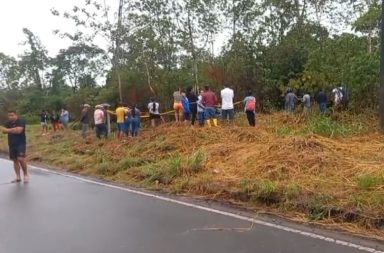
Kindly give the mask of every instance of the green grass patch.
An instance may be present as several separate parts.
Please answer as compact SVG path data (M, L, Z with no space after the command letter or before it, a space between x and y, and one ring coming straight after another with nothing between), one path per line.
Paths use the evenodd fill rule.
M379 180L375 177L371 175L365 174L367 175L361 175L357 177L357 183L360 188L364 189L368 189L374 187L378 184Z
M361 133L367 131L367 126L356 117L352 119L352 122L344 122L341 120L333 120L329 117L322 115L313 115L307 123L307 131L311 133L317 134L328 137L338 136L345 137L352 135Z
M195 152L190 156L188 157L187 164L187 170L192 172L195 173L201 172L204 167L205 153L203 150L199 149L199 150Z

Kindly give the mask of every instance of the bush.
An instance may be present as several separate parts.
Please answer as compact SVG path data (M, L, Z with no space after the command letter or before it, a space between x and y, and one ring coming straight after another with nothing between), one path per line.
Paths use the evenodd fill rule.
M96 170L98 174L106 176L110 176L115 175L118 171L118 169L110 162L103 162L99 164L98 165Z
M301 193L301 187L296 184L290 184L286 186L285 191L285 195L287 199L291 200L297 198Z
M281 194L280 194L276 183L269 180L259 180L252 182L248 181L247 180L243 186L244 187L248 190L250 195L251 195L253 200L259 201L268 205L268 204L272 204L277 203L281 201Z
M376 178L370 175L362 175L357 177L357 182L359 187L364 189L368 189L375 186L377 183L377 182Z
M182 160L180 156L178 155L173 157L172 157L167 160L167 168L168 174L172 177L180 176L182 173Z
M122 170L124 170L135 167L138 167L148 162L150 162L146 160L141 158L131 157L127 157L121 160L120 160L117 166Z
M203 169L204 165L205 154L204 151L200 150L198 150L189 157L188 158L187 164L188 166L188 170L192 171L193 173L197 173L201 171Z

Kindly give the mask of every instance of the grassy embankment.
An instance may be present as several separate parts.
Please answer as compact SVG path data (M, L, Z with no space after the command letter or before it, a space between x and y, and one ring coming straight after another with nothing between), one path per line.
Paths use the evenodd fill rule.
M171 124L162 125L156 129L144 129L139 138L131 139L125 144L113 139L98 141L93 136L88 144L82 141L78 132L72 131L42 137L38 127L29 127L29 159L58 167L73 172L151 189L230 202L252 209L286 215L294 219L317 222L353 231L366 232L381 237L384 233L384 137L377 132L375 117L366 115L356 116L342 115L338 121L316 116L309 120L296 116L279 113L258 116L258 127L255 129L247 127L242 115L236 122L237 126L223 126L210 129ZM0 138L1 148L5 148L5 136Z

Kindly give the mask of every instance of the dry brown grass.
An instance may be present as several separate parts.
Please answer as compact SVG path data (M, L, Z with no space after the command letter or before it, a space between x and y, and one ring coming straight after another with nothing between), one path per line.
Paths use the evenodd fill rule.
M185 125L167 124L154 129L144 129L139 138L129 139L127 143L122 143L116 140L101 141L91 138L90 143L86 143L80 139L78 133L70 132L63 136L41 138L36 131L32 131L30 138L30 158L65 168L79 173L97 176L105 179L148 187L154 189L227 201L255 209L287 215L295 219L322 223L334 227L342 227L352 232L369 230L370 235L384 236L384 172L383 168L384 156L384 137L375 130L375 118L371 116L356 116L340 115L342 124L316 119L309 120L302 117L280 113L271 115L262 115L258 117L258 128L249 128L242 119L238 120L237 126L222 126L215 128L206 128L192 127ZM348 127L358 122L358 127Z

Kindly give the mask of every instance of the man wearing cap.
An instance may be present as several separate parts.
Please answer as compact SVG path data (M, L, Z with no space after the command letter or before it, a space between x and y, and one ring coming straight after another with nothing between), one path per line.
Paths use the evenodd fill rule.
M107 138L107 129L105 123L105 117L102 105L98 105L96 106L95 107L94 118L96 133L96 137L100 139L102 135L103 136L106 138Z
M82 125L82 136L85 140L87 138L89 130L90 118L90 106L89 104L85 104L84 103L83 108L81 115L80 121Z

